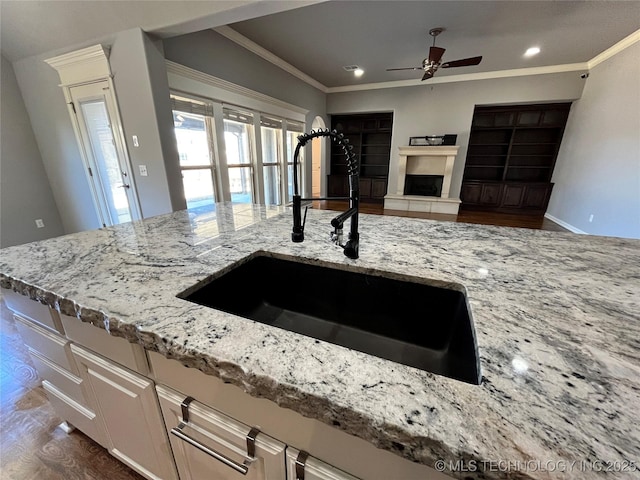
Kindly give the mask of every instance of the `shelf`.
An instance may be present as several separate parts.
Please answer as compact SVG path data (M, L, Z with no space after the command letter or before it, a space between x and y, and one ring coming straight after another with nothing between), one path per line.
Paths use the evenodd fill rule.
M501 165L500 164L496 165L467 165L466 168L504 168L505 165Z
M507 167L508 170L513 169L548 169L552 167L550 166L543 166L523 165L511 165Z

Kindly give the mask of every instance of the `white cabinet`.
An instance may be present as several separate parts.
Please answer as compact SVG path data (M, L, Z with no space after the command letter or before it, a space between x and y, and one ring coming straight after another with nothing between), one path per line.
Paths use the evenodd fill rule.
M358 480L357 478L322 461L310 455L306 452L302 452L292 447L288 447L286 456L287 462L287 471L288 479L303 480Z
M149 479L177 479L172 457L155 393L153 381L126 369L79 346L73 344L71 348L80 371L80 375L87 386L87 393L96 408L96 413L103 426L108 448L111 454Z
M229 480L245 478L252 480L286 480L285 465L285 444L252 427L237 421L192 399L163 386L157 386L157 391L178 470L181 480L202 480L206 479Z

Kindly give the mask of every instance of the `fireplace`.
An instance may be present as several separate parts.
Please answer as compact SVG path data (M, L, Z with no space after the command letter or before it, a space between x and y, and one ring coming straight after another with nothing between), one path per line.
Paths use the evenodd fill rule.
M390 183L389 193L385 197L384 208L390 210L413 211L431 213L457 214L461 200L450 196L451 184L454 162L460 147L440 145L442 146L403 146L398 148L398 172L395 192Z
M440 197L441 195L444 177L443 175L406 175L404 191L404 195L418 195L436 197Z

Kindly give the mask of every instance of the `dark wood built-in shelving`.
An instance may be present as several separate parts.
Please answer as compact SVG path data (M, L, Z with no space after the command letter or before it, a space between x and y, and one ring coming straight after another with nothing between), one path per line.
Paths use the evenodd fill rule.
M461 192L462 209L503 211L540 214L546 211L552 188L551 178L571 104L567 103L491 107L476 107L473 118Z
M375 113L371 114L337 115L332 116L331 128L343 133L353 147L360 164L360 199L364 202L370 202L381 203L386 195L389 169L393 113ZM347 168L344 153L336 144L332 142L331 150L330 173L328 177L328 195L332 197L337 196L348 196L349 190Z

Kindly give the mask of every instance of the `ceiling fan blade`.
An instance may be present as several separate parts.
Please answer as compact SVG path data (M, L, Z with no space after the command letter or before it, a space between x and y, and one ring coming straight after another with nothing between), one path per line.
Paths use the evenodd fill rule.
M454 61L446 62L441 65L440 64L440 68L446 68L457 67L477 65L480 63L483 57L478 55L477 57L473 57Z
M430 70L429 70L425 72L422 78L422 81L432 78L434 74L434 71Z
M435 63L435 64L439 63L439 62L443 55L446 49L440 47L432 46L429 51L429 55L428 59L430 63Z
M407 70L423 70L423 67L409 67L405 68L394 68L386 69L386 71L390 71Z

